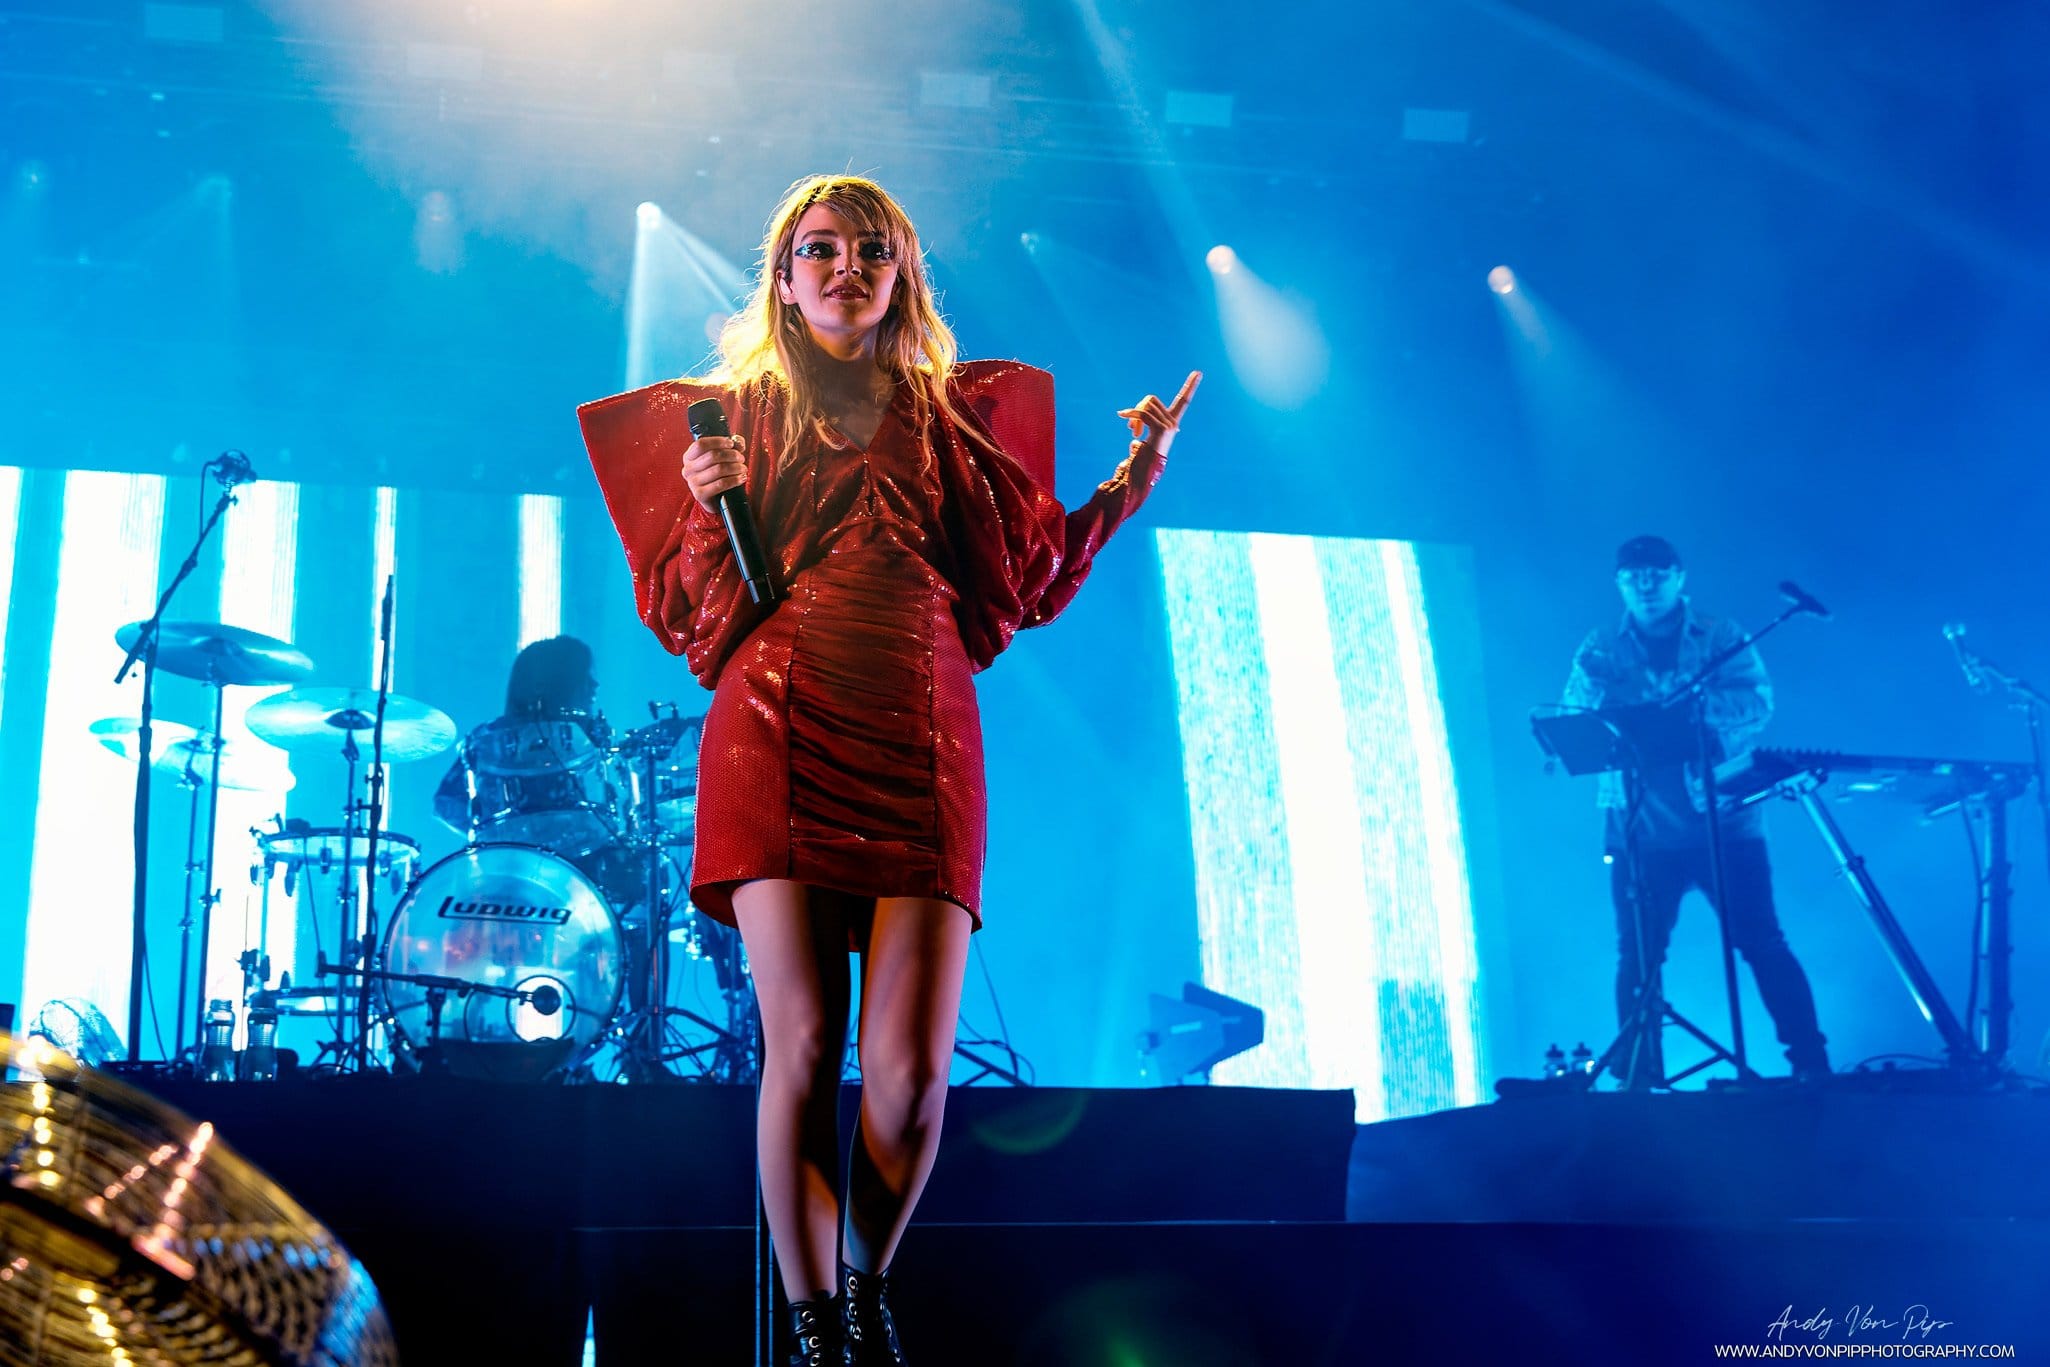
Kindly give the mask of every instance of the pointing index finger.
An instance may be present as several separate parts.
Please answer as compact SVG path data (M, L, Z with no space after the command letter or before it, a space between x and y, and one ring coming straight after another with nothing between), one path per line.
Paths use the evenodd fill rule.
M1169 412L1175 419L1179 420L1197 389L1202 378L1201 371L1191 371L1169 406Z

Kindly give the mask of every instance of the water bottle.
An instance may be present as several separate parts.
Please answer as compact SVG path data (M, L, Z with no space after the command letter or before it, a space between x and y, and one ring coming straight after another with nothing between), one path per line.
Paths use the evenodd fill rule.
M234 1080L236 1071L234 1041L235 1018L232 1001L224 999L210 999L203 1033L200 1069L202 1079L210 1082Z
M1548 1048L1544 1056L1543 1077L1548 1080L1558 1079L1566 1076L1567 1071L1565 1054L1557 1044L1553 1043Z
M253 1081L275 1080L277 1073L276 1033L278 1017L274 1006L256 1005L249 1012L248 1042L240 1058L240 1074L243 1079Z

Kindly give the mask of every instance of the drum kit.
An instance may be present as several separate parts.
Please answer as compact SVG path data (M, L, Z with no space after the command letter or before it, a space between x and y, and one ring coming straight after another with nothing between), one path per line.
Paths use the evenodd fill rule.
M274 1077L279 1018L312 1018L327 1034L311 1067L345 1072L379 1067L509 1080L747 1080L753 1076L752 1003L739 936L688 911L687 869L694 828L698 719L651 703L649 724L617 736L598 713L538 711L485 723L461 740L449 715L425 702L379 690L309 685L314 662L286 641L217 623L161 621L154 668L201 681L214 692L211 730L157 721L145 756L138 718L110 717L91 727L101 745L176 781L191 794L174 1059L213 1077ZM341 758L347 775L337 824L276 817L270 829L255 829L251 873L261 906L244 937L240 1002L199 991L200 1011L188 999L195 911L204 965L217 898L213 855L221 790L287 791L294 782L285 758ZM423 866L421 841L382 827L378 765L424 761L454 749L455 764L435 806L467 842L460 851ZM311 917L319 950L314 984L271 971L274 912ZM671 950L713 972L724 1001L723 1021L670 1004ZM250 705L243 716L255 742L222 739L225 687L291 685ZM375 909L380 888L397 901L383 926ZM134 646L140 623L116 633L125 650ZM187 1019L198 1025L188 1051Z

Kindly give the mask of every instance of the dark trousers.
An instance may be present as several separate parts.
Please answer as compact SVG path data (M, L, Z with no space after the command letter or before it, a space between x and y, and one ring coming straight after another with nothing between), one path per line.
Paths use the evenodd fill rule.
M1734 947L1752 969L1756 985L1794 1069L1826 1072L1825 1039L1820 1031L1809 981L1788 945L1776 916L1766 842L1749 837L1725 840L1723 867L1726 906L1721 908ZM1627 1023L1635 1009L1644 973L1658 973L1665 959L1682 900L1690 890L1698 890L1713 903L1714 876L1710 851L1706 843L1674 849L1641 848L1637 855L1644 942L1640 959L1637 918L1632 913L1632 883L1626 855L1616 854L1612 868L1612 893L1617 919L1619 956L1616 991L1619 1021ZM1657 1024L1641 1033L1634 1063L1627 1074L1634 1080L1664 1077Z

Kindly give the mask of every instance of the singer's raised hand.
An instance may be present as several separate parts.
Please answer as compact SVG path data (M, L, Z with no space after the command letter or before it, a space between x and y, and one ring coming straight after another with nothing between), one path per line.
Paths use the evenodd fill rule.
M1148 394L1134 407L1119 411L1118 416L1125 419L1134 437L1141 442L1153 446L1163 457L1167 454L1184 413L1202 378L1202 372L1191 371L1172 401L1165 404L1155 395Z
M713 509L713 501L718 495L745 484L745 465L740 438L721 436L696 438L683 456L682 474L693 497L708 510Z

